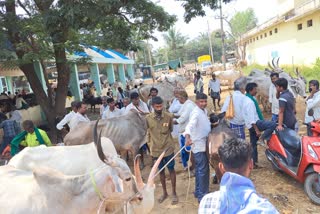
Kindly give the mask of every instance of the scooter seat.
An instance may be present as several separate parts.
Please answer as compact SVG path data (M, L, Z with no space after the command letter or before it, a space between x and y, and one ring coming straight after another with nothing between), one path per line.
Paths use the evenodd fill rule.
M288 150L293 152L301 149L301 144L299 135L293 130L285 127L283 131L276 131L277 135L278 136L280 141L284 148Z
M288 128L284 128L284 130L279 132L280 131L276 131L276 133L279 139L285 150L287 155L286 162L289 166L297 166L299 162L301 154L301 141L299 135L293 130Z

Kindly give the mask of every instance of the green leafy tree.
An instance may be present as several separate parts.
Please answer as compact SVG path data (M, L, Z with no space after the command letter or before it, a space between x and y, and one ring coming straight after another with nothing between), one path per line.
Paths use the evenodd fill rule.
M248 8L248 9L244 11L238 12L232 17L228 23L229 24L234 42L239 46L235 49L240 52L238 54L240 58L240 60L245 60L246 56L246 45L243 41L243 34L257 26L257 21L258 21L254 11L252 8Z
M220 1L224 3L228 3L232 1L233 0L175 0L183 2L183 6L185 10L184 18L185 22L189 23L190 22L192 18L199 16L205 16L206 14L204 9L206 8L204 7L208 7L214 10L218 9L220 6Z
M36 0L2 0L0 3L0 38L6 38L9 44L1 46L2 59L5 51L13 52L14 56L7 57L6 60L14 63L22 70L30 84L48 120L50 127L54 130L54 123L56 116L62 116L65 111L64 107L66 102L67 88L70 78L70 63L67 58L66 51L71 52L81 50L80 44L98 45L102 48L120 48L123 50L137 49L137 45L136 41L152 38L152 34L155 30L164 31L168 30L172 24L176 21L176 17L170 15L163 10L163 8L148 0ZM34 69L33 63L37 60L44 62L54 59L58 73L58 84L55 98L49 89L46 93L42 87ZM50 89L44 65L43 66L44 74L47 86ZM18 10L23 12L18 14ZM139 40L134 35L138 35Z
M184 47L187 41L187 37L181 34L181 32L173 27L171 28L170 28L166 34L163 34L163 37L165 41L169 60L177 59L179 58L183 58Z

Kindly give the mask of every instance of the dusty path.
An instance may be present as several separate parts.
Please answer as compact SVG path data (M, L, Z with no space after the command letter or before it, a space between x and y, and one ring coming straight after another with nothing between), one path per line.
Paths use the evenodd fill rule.
M303 190L303 186L290 177L282 173L276 172L272 169L271 165L264 155L264 148L259 147L259 163L262 167L261 169L253 170L250 178L251 178L256 186L257 192L270 200L273 205L282 213L288 214L289 213L320 213L320 206L315 205L310 202ZM188 173L183 170L178 156L176 159L177 183L177 192L180 202L178 205L171 205L171 201L170 198L165 201L161 204L155 201L155 206L152 213L169 214L176 214L197 213L198 204L192 193L194 190L194 176L191 180L190 188L187 201L185 202L188 184ZM299 122L302 124L305 108L304 103L302 99L298 99L297 109ZM160 197L162 193L162 189L159 180L157 180L155 195L156 199ZM194 100L193 86L189 85L186 89L190 97ZM150 170L148 165L143 171L144 178L147 179L147 175ZM224 99L229 93L226 87L222 94L222 104ZM210 190L213 191L218 189L218 185L210 184ZM170 180L167 180L167 187L169 190L169 195L171 190L171 185ZM207 93L208 78L205 78L205 88L204 92ZM208 107L208 112L213 108L211 98ZM305 134L305 127L301 127L300 133ZM265 115L268 119L271 115ZM210 169L212 174L213 169Z

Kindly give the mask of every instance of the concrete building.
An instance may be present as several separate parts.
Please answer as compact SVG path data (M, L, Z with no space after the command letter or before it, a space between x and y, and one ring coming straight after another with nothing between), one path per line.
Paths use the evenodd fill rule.
M304 65L309 66L315 63L316 59L320 57L320 0L278 0L274 11L270 11L270 13L278 13L275 17L251 30L246 33L242 38L242 44L246 46L246 59L249 64L256 63L265 65L275 57L280 57L280 65Z

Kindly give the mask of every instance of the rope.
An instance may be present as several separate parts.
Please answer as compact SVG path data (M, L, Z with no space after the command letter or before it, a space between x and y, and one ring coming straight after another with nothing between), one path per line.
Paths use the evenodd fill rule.
M94 179L92 170L90 170L90 179L94 189L98 196L101 201L102 201L106 200L104 199L102 194L99 190L96 183L95 179Z

